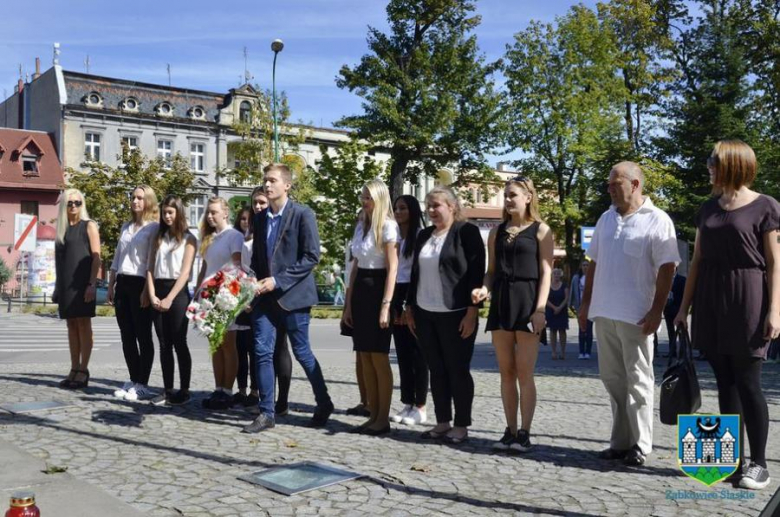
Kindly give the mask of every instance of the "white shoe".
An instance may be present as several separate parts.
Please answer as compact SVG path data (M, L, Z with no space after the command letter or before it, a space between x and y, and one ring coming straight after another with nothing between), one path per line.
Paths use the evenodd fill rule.
M409 413L407 417L403 418L401 422L406 425L410 425L410 426L419 424L427 422L427 414L425 409L421 408L413 407Z
M583 357L587 360L591 359L591 354L585 354L585 357Z
M135 384L135 390L137 397L137 399L144 400L153 398L157 394L146 386L141 384Z
M391 417L391 420L396 423L401 423L404 418L408 417L412 409L412 405L405 405L404 408L395 415Z
M579 360L581 360L585 359L585 354L579 354L578 357Z
M139 397L138 398L137 390L136 386L140 386L138 385L134 385L127 389L125 394L124 396L124 400L131 401L137 401Z
M134 385L135 384L130 381L124 383L123 387L114 391L114 395L116 398L123 399L126 397L128 390L134 386Z

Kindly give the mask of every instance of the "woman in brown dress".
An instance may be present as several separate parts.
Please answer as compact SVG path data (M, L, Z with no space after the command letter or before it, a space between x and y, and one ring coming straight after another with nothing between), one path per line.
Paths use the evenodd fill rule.
M748 189L756 175L757 162L753 150L740 140L717 142L708 163L714 196L702 205L696 218L697 233L694 253L680 311L675 319L675 325L685 325L689 308L693 307L692 332L693 345L705 353L713 369L717 384L720 410L721 414L739 414L748 436L752 460L750 465L740 473L739 487L751 489L762 489L770 483L765 454L769 423L767 403L761 388L761 367L770 343L780 332L780 204L774 199ZM744 439L739 462L743 464Z

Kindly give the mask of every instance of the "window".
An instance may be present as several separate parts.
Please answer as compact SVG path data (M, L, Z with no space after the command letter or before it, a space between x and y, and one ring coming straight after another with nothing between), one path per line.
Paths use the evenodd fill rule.
M100 157L101 135L97 133L91 133L89 132L85 134L85 155L88 160L96 161L100 161Z
M193 119L200 120L204 120L205 118L205 111L203 107L201 106L196 106L192 108L191 108L189 114L190 112L190 117Z
M102 96L96 92L92 92L82 98L83 102L89 107L98 107L96 108L102 107L103 101Z
M26 201L22 200L21 203L21 214L32 215L38 217L39 213L39 201Z
M38 157L34 155L28 154L23 154L22 157L23 168L23 172L25 176L37 176L39 172L38 167Z
M135 112L139 111L139 102L136 98L132 97L128 97L121 102L121 108L125 111Z
M201 143L192 143L190 147L191 169L196 172L204 172L205 168L205 145Z
M138 148L138 138L135 136L123 136L121 139L123 146L126 146L129 151L132 151Z
M174 108L170 103L166 102L161 102L163 103L158 104L156 108L157 116L168 117L174 116L173 115Z
M240 117L240 121L247 123L251 121L251 104L247 101L242 101L240 105L240 111L239 109Z
M172 146L173 142L170 140L158 140L157 149L157 156L163 159L167 168L170 168L172 164Z
M188 207L189 209L188 219L189 225L194 227L198 225L205 211L205 207L207 202L207 196L201 195L193 198Z

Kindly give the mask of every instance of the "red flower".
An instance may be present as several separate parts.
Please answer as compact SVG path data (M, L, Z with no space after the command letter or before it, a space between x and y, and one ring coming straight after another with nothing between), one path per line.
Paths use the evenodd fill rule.
M208 289L204 289L201 293L200 295L201 299L208 299L211 295Z
M228 288L232 295L234 296L238 296L240 292L240 284L237 280L233 280L229 285Z

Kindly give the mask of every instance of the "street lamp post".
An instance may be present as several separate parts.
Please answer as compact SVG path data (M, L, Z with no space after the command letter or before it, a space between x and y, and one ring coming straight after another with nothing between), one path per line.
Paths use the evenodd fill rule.
M274 153L275 157L274 162L279 163L279 140L277 114L277 105L275 83L275 70L278 53L281 52L284 47L283 41L279 39L275 39L271 44L271 48L274 53L274 56L272 72L272 91L273 113L274 146Z

